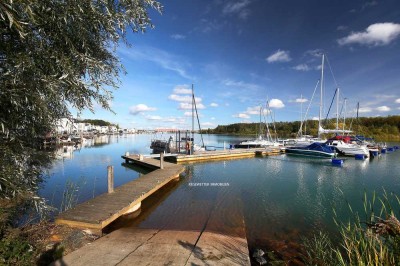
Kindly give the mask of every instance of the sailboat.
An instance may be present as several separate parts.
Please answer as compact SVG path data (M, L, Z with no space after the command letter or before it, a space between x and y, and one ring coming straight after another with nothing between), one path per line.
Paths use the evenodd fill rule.
M305 114L303 118L303 113L302 102L301 105L301 122L297 136L296 138L282 140L282 142L284 146L295 147L304 147L309 145L315 142L322 143L327 141L318 137L316 137L309 135L303 134L303 125L304 127L304 131L306 134L306 127L305 123L307 119L308 112L312 103L316 91L318 87L320 81L318 80L313 92L311 99L308 106ZM301 99L303 99L303 97L301 94Z
M324 60L325 56L323 53L322 58L321 86L321 99L319 120L318 131L318 136L322 135L320 134L333 133L337 135L326 142L327 146L328 145L335 148L340 154L347 156L364 155L362 156L369 157L369 151L366 145L361 145L351 141L351 137L343 135L351 133L353 132L350 130L345 130L343 124L343 129L339 129L339 88L337 88L335 92L336 100L336 129L324 129L321 124L322 108L323 86L323 80Z
M312 144L305 147L296 147L286 148L286 153L292 153L308 155L311 153L315 156L319 155L322 148L323 150L329 154L322 153L322 157L330 156L334 157L333 151L335 150L339 153L343 155L354 156L359 154L368 157L369 153L368 148L364 145L360 145L356 143L351 142L349 137L339 135L340 133L345 134L351 133L352 131L343 129L339 129L339 88L336 89L335 94L337 98L336 129L324 129L322 126L322 116L323 94L324 62L325 56L323 53L322 58L322 62L320 86L321 89L320 94L320 105L318 125L318 138L320 138L322 134L330 133L334 133L337 135L335 137L330 139L323 144L315 145Z
M200 124L194 92L193 83L192 85L192 129L191 131L192 135L190 138L190 132L186 130L186 137L182 137L180 140L180 130L179 132L179 136L175 141L173 137L174 136L170 136L168 140L160 139L152 139L150 147L153 151L153 153L166 153L179 152L184 149L187 154L192 154L196 151L205 151L205 148ZM194 141L194 114L196 113L197 120L201 137L202 145L195 144ZM184 143L184 147L181 147L181 141L185 142Z
M274 146L275 147L281 146L278 142L273 140L271 136L268 123L265 120L266 130L267 128L266 135L266 140L263 135L263 130L262 115L264 111L264 107L260 106L260 117L259 130L258 135L256 139L243 141L238 144L233 145L236 148L262 148ZM269 107L269 104L267 100L267 107Z

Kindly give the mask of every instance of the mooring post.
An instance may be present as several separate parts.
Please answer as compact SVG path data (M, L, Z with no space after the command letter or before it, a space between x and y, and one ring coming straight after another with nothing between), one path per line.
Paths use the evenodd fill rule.
M160 153L160 169L164 169L164 153L162 153L164 152Z
M114 175L113 166L109 166L107 167L108 177L108 193L110 193L114 192Z

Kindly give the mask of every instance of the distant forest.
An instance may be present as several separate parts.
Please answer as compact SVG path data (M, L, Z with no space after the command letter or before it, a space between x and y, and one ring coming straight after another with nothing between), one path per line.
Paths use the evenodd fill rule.
M357 119L350 118L346 120L345 129L349 129L353 130L354 134L361 135L368 137L372 137L377 140L394 140L392 141L400 140L400 116L388 116L386 117L361 117ZM257 136L260 132L265 136L267 129L267 125L263 122L260 129L260 123L234 123L236 124L224 125L219 125L214 129L208 129L202 130L202 133L215 134L249 135ZM295 138L300 127L300 121L294 121L292 122L275 122L275 128L273 124L268 124L269 130L273 137L278 136L278 138ZM303 135L310 135L317 136L318 121L312 120L307 120L303 125ZM323 122L323 128L328 129L336 129L336 119L330 119ZM343 121L339 121L339 129L343 128Z
M118 127L118 125L115 125L107 121L102 120L98 119L82 119L84 120L79 120L77 121L83 123L87 123L97 126L113 126L113 125Z

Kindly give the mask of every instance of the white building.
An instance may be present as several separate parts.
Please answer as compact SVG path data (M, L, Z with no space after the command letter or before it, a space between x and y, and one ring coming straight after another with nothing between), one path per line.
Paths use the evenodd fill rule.
M63 118L58 121L57 120L56 129L57 134L70 134L77 130L77 125L72 122L74 121L72 121L67 118Z

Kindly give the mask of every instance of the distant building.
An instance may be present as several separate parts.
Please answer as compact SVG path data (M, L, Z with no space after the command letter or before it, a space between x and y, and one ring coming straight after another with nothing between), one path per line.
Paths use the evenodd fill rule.
M58 121L57 120L56 129L56 133L59 134L71 134L76 131L77 131L77 126L74 122L67 118L63 118Z

